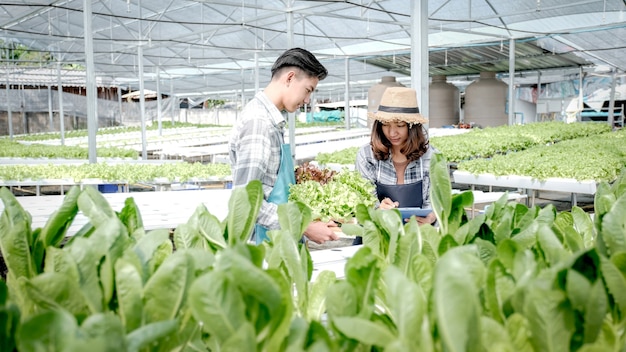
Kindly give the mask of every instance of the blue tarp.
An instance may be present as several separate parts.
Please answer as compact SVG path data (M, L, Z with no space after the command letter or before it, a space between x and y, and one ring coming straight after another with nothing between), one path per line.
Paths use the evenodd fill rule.
M315 122L334 122L343 121L345 115L343 111L337 110L330 110L326 111L322 111L313 113L314 114L308 113L306 115L306 123Z

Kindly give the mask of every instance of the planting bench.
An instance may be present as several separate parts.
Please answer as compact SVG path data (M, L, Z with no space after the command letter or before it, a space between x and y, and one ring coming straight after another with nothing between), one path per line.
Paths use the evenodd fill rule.
M535 191L547 191L562 192L571 194L571 201L573 207L577 204L576 195L581 194L595 195L597 186L597 182L592 180L580 181L572 179L558 178L549 178L545 180L538 180L528 176L509 175L507 176L498 176L491 174L483 174L475 175L468 172L456 170L451 174L455 183L470 185L472 190L475 190L475 185L492 186L524 190L524 193L530 196L530 201L528 205L534 206L535 195Z

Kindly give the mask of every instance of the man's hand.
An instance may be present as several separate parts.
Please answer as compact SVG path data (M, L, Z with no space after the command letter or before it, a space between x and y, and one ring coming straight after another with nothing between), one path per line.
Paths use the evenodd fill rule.
M433 224L436 220L436 216L434 212L430 212L426 217L420 217L416 216L416 219L419 225L428 224ZM409 220L410 219L405 219L405 222L408 222Z
M319 221L315 221L310 223L304 233L305 236L310 240L318 244L322 244L326 241L331 240L336 240L340 238L332 228L338 226L334 221L324 222Z

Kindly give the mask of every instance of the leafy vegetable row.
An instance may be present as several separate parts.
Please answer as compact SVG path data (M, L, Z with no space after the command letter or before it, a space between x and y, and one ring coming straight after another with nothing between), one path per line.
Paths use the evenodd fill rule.
M232 191L227 218L221 222L200 205L188 222L177 227L170 240L168 230L143 231L140 212L131 197L119 213L113 211L102 196L92 188L70 190L63 204L42 229L31 229L31 218L7 189L0 189L5 208L0 219L0 248L8 269L6 283L0 280L0 349L4 351L65 350L165 351L176 350L290 351L610 351L621 352L626 344L626 234L623 230L626 217L626 172L614 184L601 183L595 197L595 215L593 219L578 207L559 213L551 206L530 208L502 197L485 212L469 220L464 209L473 203L471 191L452 195L446 160L437 154L431 164L432 189L431 200L440 226L404 224L397 210L378 210L366 205L356 205L357 224L343 224L343 231L363 235L364 245L345 265L345 278L338 279L332 271L323 271L311 282L312 262L306 246L297 242L312 217L311 210L300 203L289 202L278 207L281 230L268 232L271 240L258 247L247 242L262 199L262 185L257 181ZM63 246L64 233L80 210L90 221Z
M321 165L335 164L346 165L354 165L356 160L356 156L360 147L352 147L328 153L323 152L316 155L315 160Z
M552 121L548 122L539 122L521 125L490 127L482 129L473 129L467 133L455 135L434 137L430 139L433 146L443 153L450 162L458 162L478 158L488 158L498 155L524 150L534 146L549 145L562 141L601 134L611 131L610 125L595 123L569 123Z
M611 132L607 124L585 123L540 122L525 125L505 126L475 130L463 134L431 138L431 143L449 160L457 163L457 168L474 174L489 173L497 175L515 175L528 176L541 180L553 177L581 180L613 181L626 164L626 154L623 131ZM334 153L319 155L316 159L322 166L338 162L353 165L355 161L357 148L349 148Z
M603 134L563 141L547 147L543 146L538 146L514 153L503 155L497 155L489 159L474 159L457 164L459 169L475 174L489 173L500 176L505 175L523 175L542 180L552 177L576 179L581 181L586 180L604 181L609 182L617 178L622 168L626 167L626 131L622 130Z
M431 145L438 149L451 163L455 163L478 158L489 158L493 156L527 149L536 146L549 145L561 141L602 134L611 130L607 124L583 123L576 123L568 124L561 122L550 121L552 122L540 122L522 125L491 127L483 129L473 129L466 133L446 136L438 136L430 138ZM323 165L334 163L343 164L355 164L358 147L344 149L331 153L321 153L316 156L316 161Z
M50 179L72 179L76 182L80 182L85 179L94 178L112 182L123 182L128 183L149 182L163 178L173 181L183 182L195 179L202 179L223 178L231 174L230 165L221 163L209 164L181 162L177 163L149 164L137 164L127 163L113 164L101 163L74 165L55 164L35 165L10 165L0 166L0 180L11 180L20 181L29 179L33 180Z
M47 132L45 133L41 133L21 135L15 136L15 139L22 141L33 141L56 140L61 139L60 132ZM116 126L118 127L98 128L97 133L98 136L111 135L118 135L133 132L141 131L141 126ZM181 122L177 122L173 124L169 121L162 121L161 127L164 129L172 129L184 127L209 127L212 125L203 125ZM88 137L88 131L83 129L79 130L69 130L64 132L64 137L67 138ZM146 126L146 130L158 130L158 124L151 124Z
M86 160L89 156L88 149L75 146L60 146L37 144L26 145L6 139L0 139L0 157L11 158L53 158L76 159L82 159ZM137 151L120 148L115 148L101 147L97 149L97 157L104 157L131 158L137 159L138 155Z

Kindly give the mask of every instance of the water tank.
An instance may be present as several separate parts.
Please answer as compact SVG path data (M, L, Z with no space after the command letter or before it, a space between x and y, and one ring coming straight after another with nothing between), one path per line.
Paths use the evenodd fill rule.
M404 87L404 85L399 82L397 82L395 76L383 76L380 82L376 84L369 88L368 93L368 112L377 112L378 108L383 93L387 87L391 87L396 86ZM373 121L368 120L368 127L371 127Z
M459 123L460 112L459 99L460 94L458 88L454 85L447 82L446 77L447 76L437 75L432 77L429 87L429 127L439 128L446 125L455 125Z
M508 85L495 77L495 72L481 72L479 79L468 85L465 91L464 118L464 123L473 123L481 127L493 127L508 124L508 116L506 112L506 107L508 91Z

